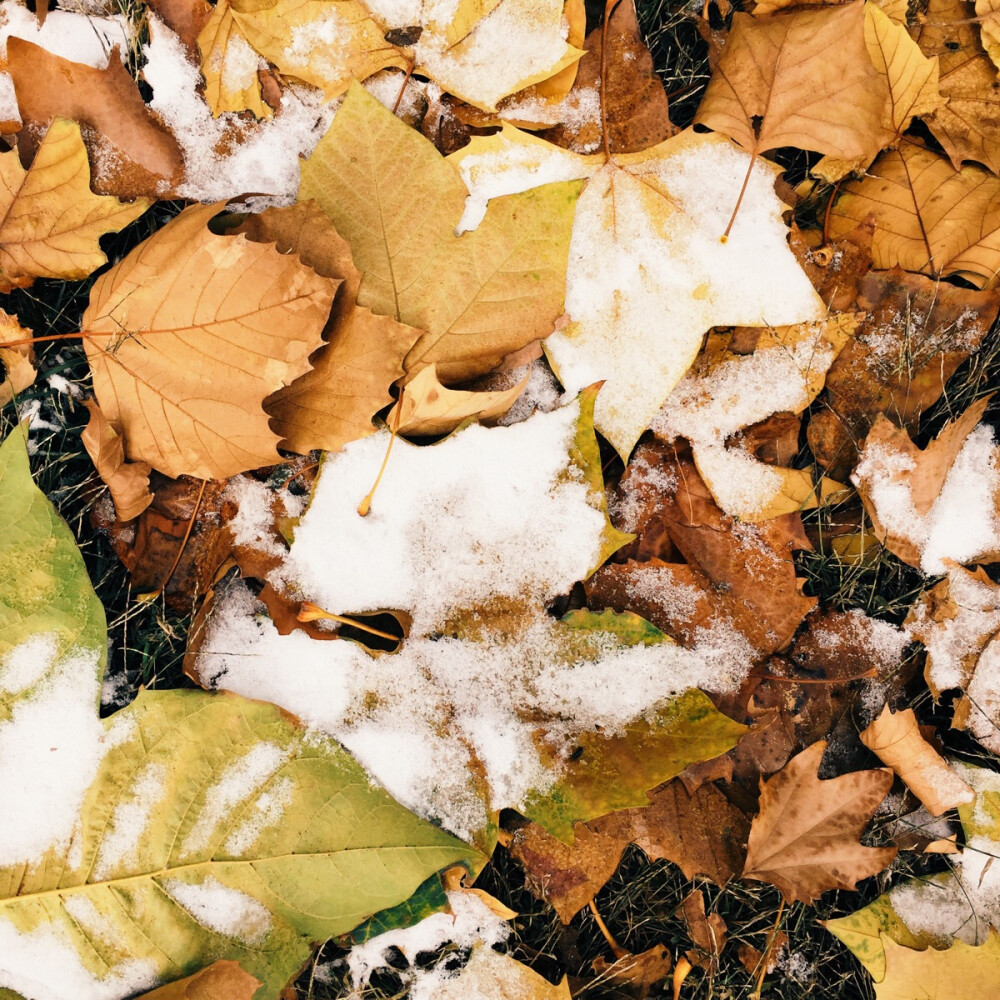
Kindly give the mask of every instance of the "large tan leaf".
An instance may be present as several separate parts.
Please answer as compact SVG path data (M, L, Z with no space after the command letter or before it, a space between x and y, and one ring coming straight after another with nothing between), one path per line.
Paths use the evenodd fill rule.
M240 112L246 110L252 111L258 118L271 117L273 109L263 100L258 72L259 56L248 42L228 0L219 0L197 38L197 43L202 56L201 67L205 82L205 97L215 117L224 111Z
M886 98L885 84L868 57L864 28L864 3L858 2L828 9L796 11L772 17L757 17L737 12L719 62L705 92L695 121L730 136L749 153L759 153L787 145L848 159L873 156L882 143L882 115Z
M884 152L863 180L846 183L829 216L829 231L835 237L844 235L872 215L875 221L872 249L873 266L881 270L897 266L941 278L957 274L980 288L997 286L1000 273L1000 179L983 169L969 164L956 170L947 159L922 146L906 141L897 149Z
M90 413L90 419L80 438L103 482L108 486L119 520L127 521L136 517L152 503L153 497L149 489L150 466L146 462L127 463L124 458L124 443L121 436L92 399L84 403Z
M896 855L896 848L871 848L858 844L859 836L892 784L892 773L888 769L853 772L821 782L816 775L827 743L821 740L795 756L781 771L762 784L759 814L752 823L743 877L775 884L788 901L811 902L829 888L854 889L857 881L883 870Z
M95 191L129 198L162 196L164 184L169 188L178 182L184 165L180 148L173 136L146 106L132 77L115 54L110 58L106 69L101 70L62 58L26 40L11 38L7 44L7 58L21 117L27 127L19 134L19 145L32 151L44 130L55 117L67 118L89 126L87 142L93 153Z
M86 277L108 260L97 243L103 234L119 230L142 214L151 203L141 198L127 205L112 197L94 195L90 189L90 171L78 124L55 118L45 135L27 172L21 165L16 151L0 153L0 293L30 285L38 276L72 280Z
M129 459L144 461L170 476L186 474L204 478L222 478L277 461L278 436L271 431L262 404L265 397L308 369L308 354L320 346L322 330L338 283L313 271L292 254L283 256L274 246L211 233L206 226L220 206L191 207L144 242L95 283L82 323L98 401L109 420L124 428Z
M926 122L957 168L964 160L973 160L996 172L1000 171L1000 94L996 85L997 69L980 44L976 23L978 10L967 0L930 0L920 24L913 33L921 49L928 55L938 57L940 70L940 91L947 103L926 118Z
M309 370L265 400L265 410L274 417L273 429L283 438L281 446L304 454L316 448L334 452L348 442L373 433L372 416L391 402L389 386L403 375L403 359L423 332L356 304L361 275L353 263L351 249L316 203L311 201L283 209L272 209L249 217L237 230L258 243L274 243L280 254L293 253L319 274L340 282L323 334L326 342L312 358Z
M463 213L466 191L453 166L436 152L430 143L380 105L362 87L355 85L313 155L303 164L299 199L315 198L350 245L362 276L357 303L425 331L403 363L408 373L435 361L444 382L485 372L510 353L550 333L563 309L565 272L576 185L553 185L499 202L476 231L456 238L454 229Z

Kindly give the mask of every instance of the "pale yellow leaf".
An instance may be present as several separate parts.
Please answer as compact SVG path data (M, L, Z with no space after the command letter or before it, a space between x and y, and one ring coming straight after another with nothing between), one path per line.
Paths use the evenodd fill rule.
M273 245L251 243L244 237L216 236L206 226L220 205L189 207L95 282L82 324L89 334L84 345L93 370L95 392L107 418L124 429L128 458L146 462L171 477L186 474L204 478L221 478L278 461L278 436L270 430L262 399L308 369L308 356L321 345L321 335L338 282L319 275L292 254L281 255Z
M1000 973L1000 938L995 930L991 930L988 940L983 945L973 946L957 940L944 950L929 948L923 951L907 948L882 935L886 969L884 978L875 985L876 1000L996 1000Z
M995 0L975 0L975 12L979 22L981 44L995 66L1000 67L1000 4Z
M469 1000L473 998L488 998L492 1000L571 1000L571 994L565 977L555 986L541 976L509 955L502 955L490 948L481 946L474 949L469 961L457 976L445 980L435 988L435 1000Z
M202 55L201 69L205 80L205 98L214 116L227 111L231 112L252 111L257 118L272 117L273 109L263 100L258 72L259 56L248 42L234 16L228 0L219 0L206 24L198 36L198 45Z
M52 121L27 171L21 166L16 149L0 155L0 292L30 285L38 276L69 280L82 279L108 261L98 244L101 235L119 230L143 214L152 202L142 198L126 204L113 197L94 195L90 189L90 167L78 124L58 117Z

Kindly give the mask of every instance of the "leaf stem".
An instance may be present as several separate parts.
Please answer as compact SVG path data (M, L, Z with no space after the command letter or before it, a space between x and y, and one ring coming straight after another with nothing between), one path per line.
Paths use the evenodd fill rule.
M733 225L747 188L748 184L758 153L755 151L752 155L737 201L730 219L724 233L721 238L721 242L727 242Z
M308 622L321 619L330 620L353 627L373 635L395 642L400 642L400 637L377 629L354 619L332 613L311 602L303 602L297 615L297 620L301 622Z
M398 400L389 443L376 479L371 489L358 506L357 511L359 516L364 517L369 514L372 501L386 468L393 445L397 435L402 407L403 395L406 387L402 387Z
M152 599L157 597L164 593L178 566L190 537L199 510L202 503L208 480L202 480L196 503L191 515L178 552L167 574L159 588L148 596Z

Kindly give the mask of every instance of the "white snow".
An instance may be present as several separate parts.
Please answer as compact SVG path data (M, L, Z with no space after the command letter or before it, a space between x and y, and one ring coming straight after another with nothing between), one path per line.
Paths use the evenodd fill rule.
M726 448L720 445L703 445L694 449L694 457L699 473L710 489L720 508L731 516L753 521L767 506L781 494L785 482L780 472L760 461L743 448Z
M961 564L970 564L992 552L1000 550L1000 524L996 511L996 499L1000 484L993 430L982 423L969 434L949 471L939 495L925 516L916 510L910 485L917 465L911 457L880 443L864 448L852 478L855 484L866 486L878 517L887 531L914 544L921 552L921 569L930 576L947 572L946 559Z
M285 809L293 801L294 785L291 779L282 777L274 781L269 789L259 795L243 822L234 828L224 843L224 849L227 854L235 856L248 855L264 831L277 825L282 819Z
M122 950L127 944L126 938L120 927L105 914L101 912L90 898L82 893L67 894L63 899L63 908L80 927L87 936Z
M99 881L105 880L115 871L128 866L135 866L139 859L139 853L153 810L166 796L168 771L165 765L150 761L142 767L132 783L127 786L123 797L116 804L108 826L105 830L99 845L92 878Z
M256 899L246 893L228 887L212 876L207 876L202 883L191 883L176 878L164 879L161 884L164 890L200 924L215 932L237 940L245 945L256 946L264 942L272 926L272 918L268 909Z

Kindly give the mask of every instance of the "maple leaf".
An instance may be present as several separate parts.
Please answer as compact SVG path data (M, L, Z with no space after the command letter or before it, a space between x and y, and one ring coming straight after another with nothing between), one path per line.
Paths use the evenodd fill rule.
M873 265L880 270L898 266L937 277L960 276L979 288L996 286L1000 272L1000 179L987 171L969 164L956 170L947 159L909 140L881 155L863 180L846 182L830 214L830 233L840 237L871 216L875 224L872 247Z
M259 57L248 41L228 0L219 0L197 37L197 44L202 55L201 66L205 82L205 97L215 117L226 111L238 112L248 110L259 118L272 117L273 109L263 100L258 72Z
M88 126L86 142L94 151L96 191L130 198L140 195L156 198L179 181L184 161L176 140L144 103L135 82L119 58L116 48L110 55L106 69L98 69L62 58L31 42L11 37L7 44L8 65L24 127L19 135L19 144L25 152L36 150L39 137L55 118L66 118Z
M333 452L347 442L373 433L372 416L391 402L389 386L404 375L403 359L424 333L357 304L361 276L352 259L351 248L316 204L309 201L284 209L272 209L250 216L234 230L257 243L273 243L281 254L293 253L320 275L340 281L323 335L327 343L311 356L310 369L264 400L264 408L274 418L272 427L283 438L282 447L305 454L318 447Z
M181 979L143 995L139 1000L210 1000L251 1000L261 984L260 980L243 971L238 962L227 960L220 960L193 975Z
M996 986L1000 976L1000 936L993 930L987 941L978 947L957 941L941 952L931 948L921 951L904 947L887 938L883 942L886 959L885 977L875 984L876 1000L911 1000L916 996L926 997L930 1000L991 1000L996 994Z
M570 392L603 379L605 383L598 403L596 425L625 459L641 434L697 355L706 329L714 325L780 325L822 318L826 311L787 246L787 233L772 183L778 168L765 164L747 178L748 157L721 136L701 135L689 130L641 153L619 155L606 164L603 156L581 157L507 127L498 135L475 139L450 159L457 164L472 194L464 225L470 227L487 199L532 187L545 179L590 178L576 205L566 283L567 326L548 337L543 347L559 379ZM727 241L719 241L743 181L747 182L740 215Z
M796 11L772 17L754 17L745 13L736 13L721 58L706 89L694 121L731 136L747 152L755 155L787 145L832 155L842 159L873 157L882 144L882 114L886 99L886 85L869 60L864 31L864 3L857 2L828 9ZM841 58L831 64L830 50L835 49Z
M858 837L892 784L892 773L886 769L853 772L821 782L816 775L827 742L818 741L794 757L783 769L762 784L759 815L752 822L743 877L775 884L787 900L810 902L830 888L854 889L857 881L883 870L896 855L896 848L869 848L857 843Z
M436 361L441 379L452 381L488 371L508 354L551 332L563 308L564 279L576 185L552 185L496 204L478 231L457 238L453 231L462 213L467 191L451 165L427 141L396 118L358 85L353 85L327 134L303 166L299 200L314 198L349 244L362 277L357 303L426 332L404 358L404 367L409 373Z
M82 323L98 401L109 420L124 428L127 455L172 476L188 474L203 478L220 478L276 461L279 437L270 430L262 399L307 369L309 353L317 348L338 282L315 273L294 255L281 255L273 246L212 234L206 226L221 206L191 207L154 234L95 282Z
M902 779L932 815L936 816L950 809L974 800L975 794L972 788L950 769L945 761L921 735L914 712L909 709L893 713L886 704L881 714L859 735L862 742Z
M924 52L938 58L940 69L940 92L947 102L924 120L957 169L964 160L973 160L986 166L995 173L1000 172L1000 99L996 80L997 70L981 46L979 34L975 29L977 11L972 3L965 0L930 0L924 18L914 32L918 44Z
M108 420L95 402L90 399L84 403L90 413L90 421L81 436L81 440L92 460L102 480L109 488L119 519L123 521L129 521L136 517L152 503L153 497L149 490L149 480L150 466L145 462L127 463L124 457L124 443L121 435Z
M68 280L86 277L108 260L97 244L101 235L119 230L143 214L151 203L143 199L126 204L113 197L92 195L89 185L90 171L78 124L62 119L55 119L47 130L27 171L21 165L15 150L0 155L0 292L31 285L38 276Z
M985 398L971 405L961 416L950 422L924 450L919 449L905 432L881 415L868 435L853 478L879 541L906 563L927 573L945 572L946 561L968 563L979 560L990 562L1000 558L1000 538L994 525L1000 487L995 475L995 444L992 429L979 423L989 399Z

